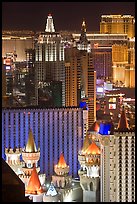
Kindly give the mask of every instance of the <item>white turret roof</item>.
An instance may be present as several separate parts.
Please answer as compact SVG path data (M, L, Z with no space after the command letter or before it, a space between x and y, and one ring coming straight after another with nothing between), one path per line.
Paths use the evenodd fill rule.
M56 196L58 194L52 182L51 183L51 184L46 194L46 195L51 196Z

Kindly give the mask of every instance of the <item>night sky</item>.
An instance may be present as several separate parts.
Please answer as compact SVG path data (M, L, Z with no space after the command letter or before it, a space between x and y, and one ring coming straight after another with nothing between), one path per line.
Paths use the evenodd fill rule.
M56 31L65 30L69 30L73 31L75 30L80 31L81 27L82 19L85 18L87 25L87 31L99 31L99 26L101 15L119 14L124 15L124 14L131 15L135 16L135 2L2 2L2 30L23 30L44 31L45 27L46 20L49 13L51 13L53 17L54 21L55 29Z

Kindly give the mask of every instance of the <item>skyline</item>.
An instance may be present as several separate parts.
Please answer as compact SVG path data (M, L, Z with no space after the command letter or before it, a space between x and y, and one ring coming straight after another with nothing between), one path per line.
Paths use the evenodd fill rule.
M73 30L80 31L83 18L85 19L87 26L87 31L99 31L99 27L100 23L101 15L119 14L124 15L131 15L135 16L135 2L108 2L105 4L107 2L2 2L2 30L21 30L44 31L47 17L50 12L53 17L56 32L57 31L64 30L72 31Z

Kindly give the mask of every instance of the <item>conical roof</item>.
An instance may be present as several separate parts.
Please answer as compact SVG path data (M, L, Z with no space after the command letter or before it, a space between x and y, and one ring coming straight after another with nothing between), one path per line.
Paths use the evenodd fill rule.
M94 143L96 142L91 142L93 143L89 146L85 152L87 154L94 154L92 155L100 154L100 150L99 147Z
M87 133L86 136L84 140L82 150L80 150L84 153L91 143L90 138L89 140L89 135Z
M91 127L89 127L88 131L91 132L89 131L99 132L99 128L100 128L99 124L95 121Z
M63 153L61 153L57 166L63 168L67 167L66 161L65 161Z
M43 190L42 190L38 174L35 166L34 166L32 171L31 176L28 183L26 190L26 194L39 194L43 193Z
M48 190L46 194L46 195L51 196L56 196L58 194L52 182L51 181L51 185L50 185Z
M30 153L37 152L36 146L34 140L33 133L32 135L32 131L30 128L29 135L26 147L25 151L28 152L32 152Z
M127 119L126 115L125 110L123 105L121 115L118 125L118 131L128 131L129 130L129 126L127 120Z

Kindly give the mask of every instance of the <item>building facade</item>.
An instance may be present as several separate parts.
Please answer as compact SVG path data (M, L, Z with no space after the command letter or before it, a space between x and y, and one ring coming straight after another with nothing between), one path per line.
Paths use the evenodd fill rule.
M119 33L124 34L124 33L128 35L129 38L131 38L135 36L135 20L134 16L128 15L103 15L101 16L100 29L100 33Z
M87 126L86 126L88 118L87 110L84 110L80 108L66 108L44 109L26 109L22 108L18 109L3 109L2 114L2 156L5 160L5 147L10 148L19 147L23 148L26 144L28 137L30 127L31 128L34 138L36 146L41 148L40 149L41 154L39 164L42 173L46 173L46 177L53 175L53 164L58 162L58 159L61 152L63 152L67 163L70 167L70 173L74 178L78 176L79 162L78 164L77 154L81 147L83 141L83 137L86 131Z
M13 52L15 52L16 50L17 56L17 57L16 61L19 62L24 61L26 60L26 56L25 51L27 49L34 49L34 33L31 31L3 31L2 34L2 57L5 57L6 55L6 53Z
M121 110L121 115L117 129L114 129L113 124L109 122L101 123L99 125L99 129L93 130L88 130L88 134L85 138L83 147L78 156L80 162L81 168L79 171L79 175L88 174L88 170L85 169L86 160L85 159L88 155L88 150L90 146L94 143L99 146L100 150L100 162L99 166L100 170L99 178L100 182L100 191L98 195L101 202L135 202L135 134L134 130L130 129L128 125L124 108ZM80 177L82 179L80 180L83 184L86 181ZM85 189L83 189L84 194ZM92 150L93 152L93 147Z
M64 54L64 43L60 34L56 32L55 31L52 16L49 14L47 21L45 32L40 34L35 44L35 63L36 89L36 94L37 104L38 102L38 91L39 87L43 86L43 90L44 88L45 82L54 81L61 81L62 83L62 106L65 106L65 73Z
M87 102L88 106L88 112L89 110L88 117L88 125L91 126L94 122L96 119L96 72L94 71L93 62L93 53L91 52L88 53L87 50L79 50L76 48L67 48L65 52L65 53L67 57L65 65L66 87L65 85L66 102L66 106L79 106L80 102L84 100L85 101Z

